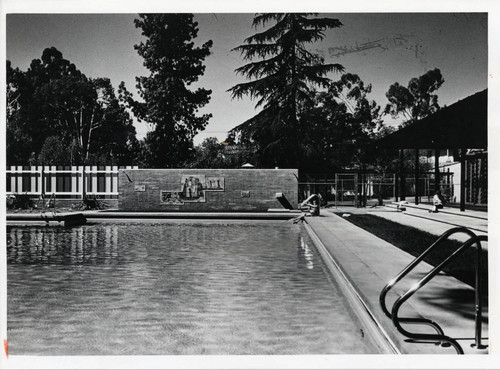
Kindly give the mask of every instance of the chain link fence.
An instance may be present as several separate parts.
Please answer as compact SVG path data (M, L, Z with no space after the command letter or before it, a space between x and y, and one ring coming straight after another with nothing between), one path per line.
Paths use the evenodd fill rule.
M414 199L417 189L415 177L405 177L403 191L398 175L391 173L382 175L370 173L366 174L348 173L339 173L332 176L329 180L299 182L299 203L314 193L322 196L322 206L354 206L358 207L380 205L391 203L401 199L403 194L407 200ZM435 182L433 173L426 173L418 177L418 196L419 202L431 202L435 192ZM440 176L440 188L446 202L452 202L456 200L454 177L453 172L442 172Z

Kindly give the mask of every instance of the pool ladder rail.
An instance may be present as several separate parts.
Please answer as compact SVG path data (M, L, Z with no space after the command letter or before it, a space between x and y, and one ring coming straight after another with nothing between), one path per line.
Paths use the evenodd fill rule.
M487 241L488 237L485 235L478 236L470 230L464 227L455 227L445 232L429 247L417 257L383 288L379 297L379 301L382 309L386 316L390 318L398 331L405 336L416 342L420 342L427 343L432 342L443 347L453 346L458 354L465 354L458 341L444 334L443 330L438 324L431 320L426 318L406 317L399 317L399 311L401 306L440 272L445 267L454 260L466 250L476 244L475 285L475 342L471 346L477 349L484 349L489 346L481 344L482 316L482 289L480 275L482 266L480 258L481 252L481 241ZM466 233L470 238L465 242L439 264L430 271L406 292L400 296L394 303L390 311L387 307L386 302L386 297L389 291L412 270L433 250L452 235L458 233ZM418 324L431 326L437 334L417 333L411 332L405 329L402 324Z

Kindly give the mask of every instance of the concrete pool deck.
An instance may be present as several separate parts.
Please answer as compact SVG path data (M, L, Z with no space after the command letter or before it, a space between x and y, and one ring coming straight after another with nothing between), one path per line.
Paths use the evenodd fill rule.
M332 212L351 213L369 212L365 209L346 208L323 209L320 217L307 217L308 223L355 288L380 325L403 354L455 354L453 347L444 348L433 344L407 342L405 337L397 331L391 320L384 315L379 304L379 295L384 286L415 258L414 257L340 217ZM474 289L450 276L439 274L409 300L401 309L401 317L424 317L432 319L442 327L446 335L458 340L466 354L486 354L488 350L476 350L470 346L474 341ZM407 290L427 272L431 269L430 265L423 263L418 266L389 293L387 299L389 310L396 298ZM373 213L392 214L386 218L397 217L411 218L412 226L427 231L430 227L429 220L403 215L399 212L381 207ZM488 344L487 325L483 324L482 343ZM485 307L483 322L487 321L488 314ZM408 329L417 332L418 326L414 325ZM424 327L426 333L435 333L428 327ZM446 225L446 230L454 226ZM434 216L442 214L428 214Z
M468 210L462 212L456 208L445 208L436 213L428 213L429 209L431 209L431 205L408 203L405 211L398 212L396 204L390 204L386 206L370 208L360 208L342 209L345 211L354 213L359 212L367 213L376 215L404 225L412 226L438 236L453 227L458 226L466 227L470 229L478 235L487 235L488 227L488 223L487 212ZM464 241L468 238L463 234L455 234L452 238L460 241Z

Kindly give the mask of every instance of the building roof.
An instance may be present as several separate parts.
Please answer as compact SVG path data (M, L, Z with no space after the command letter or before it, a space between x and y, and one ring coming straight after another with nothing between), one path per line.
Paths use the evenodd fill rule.
M487 89L459 101L427 117L409 125L377 141L376 145L379 147L385 147L403 149L458 149L462 148L467 149L478 149L487 148Z

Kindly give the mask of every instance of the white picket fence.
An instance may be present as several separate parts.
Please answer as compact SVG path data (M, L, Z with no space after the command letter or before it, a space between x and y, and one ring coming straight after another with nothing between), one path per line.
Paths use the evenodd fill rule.
M35 196L46 195L54 195L61 200L65 198L72 199L83 198L84 195L94 195L106 199L118 198L118 179L119 169L137 169L137 166L8 166L6 172L7 178L6 182L7 194L27 194Z

